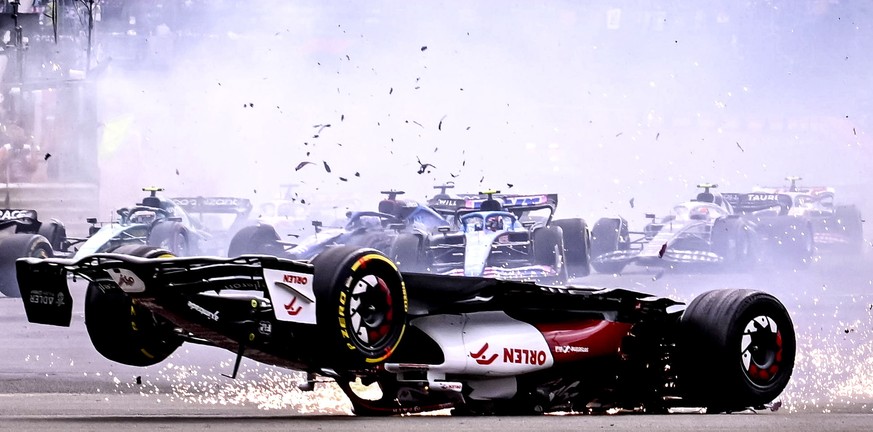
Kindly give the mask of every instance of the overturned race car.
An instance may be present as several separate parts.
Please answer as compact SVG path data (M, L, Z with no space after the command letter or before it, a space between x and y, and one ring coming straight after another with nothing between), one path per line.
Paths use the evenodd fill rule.
M609 412L614 408L661 414L675 407L704 407L709 412L728 412L769 405L785 389L794 368L796 342L792 320L779 300L766 293L746 290L721 290L702 293L688 305L627 290L569 286L557 287L507 280L399 272L393 262L375 250L346 246L331 247L310 261L294 261L263 255L249 255L233 258L203 257L172 258L165 249L127 244L116 254L97 254L80 259L22 258L16 264L29 322L63 326L71 324L72 298L67 287L68 274L77 274L90 281L85 296L85 322L92 344L105 358L128 365L147 366L162 362L184 342L222 347L243 358L307 372L306 390L320 377L333 379L348 397L357 415L390 415L448 409L457 415ZM380 392L358 392L356 383L378 386Z

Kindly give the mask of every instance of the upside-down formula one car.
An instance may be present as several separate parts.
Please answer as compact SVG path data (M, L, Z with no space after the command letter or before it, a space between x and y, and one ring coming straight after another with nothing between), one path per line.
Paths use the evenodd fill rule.
M811 224L803 217L770 217L758 213L780 203L767 201L764 209L758 206L766 198L756 194L743 195L743 211L734 208L741 194L725 194L710 192L717 184L700 184L703 191L693 200L677 204L669 215L659 218L652 214L646 215L653 220L641 231L630 231L624 218L600 218L592 229L592 267L601 273L619 273L630 263L656 267L675 266L712 266L737 270L744 270L761 263L806 267L813 259L814 249Z
M98 254L78 259L19 259L16 266L29 322L70 326L73 300L66 284L70 272L89 280L84 305L86 329L96 350L112 361L135 366L157 365L184 342L217 346L238 354L234 377L242 357L307 373L301 389L311 389L317 379L332 378L347 395L357 415L386 415L452 409L454 414L531 414L556 411L584 413L623 409L659 413L678 407L704 407L710 412L727 412L765 406L778 397L788 383L794 367L796 343L793 324L782 303L767 293L745 290L720 290L703 293L686 305L628 290L569 286L557 287L501 279L399 272L393 262L375 250L344 246L331 247L310 261L294 261L263 255L249 255L233 258L206 257L173 258L163 249L125 244L117 254ZM360 393L359 384L379 387Z
M448 275L497 277L503 279L529 280L562 284L570 278L586 276L590 273L589 258L590 236L585 221L580 218L554 220L553 216L557 205L557 194L526 195L502 194L497 191L487 191L479 194L448 197L443 193L428 202L432 207L453 222L453 227L428 236L425 266L429 272Z

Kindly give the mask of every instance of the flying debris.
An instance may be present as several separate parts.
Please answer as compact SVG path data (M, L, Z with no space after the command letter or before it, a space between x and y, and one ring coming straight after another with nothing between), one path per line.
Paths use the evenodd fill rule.
M453 178L457 178L460 174L449 173L451 174L449 175Z
M428 167L432 168L436 168L435 166L429 163L422 163L418 157L417 158L417 162L418 162L420 166L417 172L420 174L427 172L429 173Z
M392 86L389 90L389 95L393 94L393 88Z
M322 132L325 128L328 128L332 126L329 124L319 124L312 127L317 128L318 128L318 132L317 130L315 137L318 137Z
M357 177L360 177L360 173L359 172L355 172L355 174L353 174Z
M305 161L301 162L296 166L295 171L298 171L305 166L310 164L314 164L313 162L309 161ZM308 153L307 154L308 156Z
M331 169L327 162L325 161L323 161L323 164L325 169L327 173L331 173Z
M656 135L655 140L657 141L660 135L660 133L659 131Z
M44 157L44 160L48 160L52 155L50 153L46 153Z
M444 115L440 120L438 124L438 130L441 130L442 125L444 120L447 116L448 115Z
M344 114L341 114L340 120L343 121L344 121Z
M179 173L179 169L177 169L179 168L175 169L176 176L177 175L181 174Z
M659 258L663 258L667 248L667 243L664 243L661 247L658 253Z
M630 207L633 208L634 208L634 198L631 198L629 201Z
M422 52L427 50L427 46L422 46L421 49Z
M737 147L743 152L744 152L744 151L743 147L738 143L740 142L736 142Z
M509 188L513 188L514 186L515 185L511 183L507 183L507 187Z
M617 137L618 137L622 135L623 133L624 132L619 132L619 133L614 136Z
M479 183L483 183L484 179L484 177L483 175L480 179Z
M347 178L343 177L339 177L339 181L340 180L344 182L347 182L348 180Z

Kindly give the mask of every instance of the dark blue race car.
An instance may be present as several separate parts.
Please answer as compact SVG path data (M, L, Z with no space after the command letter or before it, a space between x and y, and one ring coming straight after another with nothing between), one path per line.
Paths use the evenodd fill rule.
M385 191L386 198L380 201L376 211L357 211L349 213L344 224L338 227L327 227L316 221L312 222L317 230L313 235L303 238L298 242L283 241L271 224L263 223L243 228L231 239L227 255L231 257L247 254L266 254L299 260L310 260L330 247L340 245L351 245L376 249L386 254L405 271L425 271L425 256L428 236L450 227L450 222L429 206L413 200L397 199L404 191Z

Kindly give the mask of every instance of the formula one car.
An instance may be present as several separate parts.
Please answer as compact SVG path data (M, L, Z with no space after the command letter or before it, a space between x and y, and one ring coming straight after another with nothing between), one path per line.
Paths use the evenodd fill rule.
M68 273L78 274L90 281L84 301L85 325L95 349L110 360L128 365L147 366L162 362L184 342L216 346L238 353L233 378L243 357L308 373L300 389L312 389L316 379L331 378L347 394L357 415L391 415L453 408L453 414L532 414L557 411L585 413L627 409L660 414L676 407L705 407L708 412L728 412L764 406L778 397L788 383L794 367L796 342L793 323L781 302L767 293L745 290L717 290L698 295L686 308L672 300L627 290L584 287L555 287L501 279L398 272L394 263L375 250L344 246L331 247L308 262L265 256L171 258L164 249L126 244L114 254L98 254L79 259L20 259L16 266L29 322L69 327L73 300L67 287Z
M728 198L711 191L718 185L702 184L697 187L704 189L695 199L675 205L669 215L659 218L652 214L646 214L652 221L640 232L631 232L624 218L600 218L592 229L592 267L601 273L619 273L630 263L652 266L702 265L739 270L746 269L763 261L784 263L795 266L805 266L812 262L814 247L811 224L804 217L769 218L744 211L737 212ZM748 198L759 201L762 197L751 193ZM738 194L728 194L734 198Z
M30 209L0 209L0 292L8 297L19 297L19 288L15 276L15 261L22 257L51 257L57 254L63 254L69 246L64 224L55 219L45 222L39 221L37 211Z
M205 255L222 256L227 247L230 235L246 223L251 207L249 200L241 198L225 197L203 197L170 199L156 195L162 188L142 188L150 194L133 206L117 209L119 220L100 225L94 217L87 221L92 224L87 240L75 252L76 258L112 250L123 244L152 245L163 247L178 256ZM231 222L221 221L222 214L231 216ZM213 217L213 222L207 223L204 218L206 214ZM186 212L186 208L197 214L196 218ZM219 219L218 223L214 222L215 217Z
M761 187L755 188L756 192L771 194L775 195L784 204L783 212L789 215L806 217L811 221L816 248L820 251L833 251L857 254L862 252L864 243L863 226L863 219L859 209L854 205L835 205L835 188L822 186L802 187L796 184L802 177L785 177L791 184L786 187Z
M464 195L453 198L446 196L444 186L437 186L443 192L428 202L432 207L454 223L452 229L445 229L428 237L426 265L429 271L440 274L463 276L482 276L556 283L565 283L568 278L586 276L590 273L589 258L590 236L585 222L582 218L554 220L553 216L557 205L557 194L529 195L501 194L497 191L487 191L474 195Z
M342 227L325 227L318 221L313 221L316 231L314 235L308 236L297 242L283 240L272 225L263 223L243 228L231 240L227 255L232 257L252 253L269 254L291 259L311 259L326 249L336 245L354 245L373 248L385 253L399 264L405 271L422 271L427 236L440 228L449 226L449 222L429 207L412 200L397 199L404 191L382 191L387 197L379 202L378 211L351 211Z

